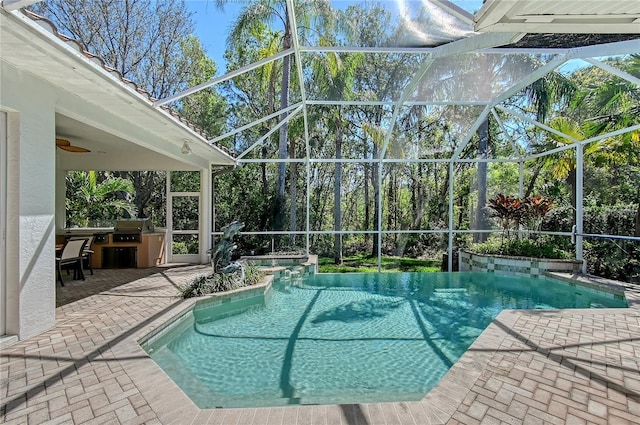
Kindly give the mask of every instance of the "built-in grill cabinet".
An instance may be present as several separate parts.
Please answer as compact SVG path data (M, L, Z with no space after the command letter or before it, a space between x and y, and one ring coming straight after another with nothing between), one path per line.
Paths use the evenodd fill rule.
M57 235L56 242L61 244L73 236L93 236L91 262L92 268L145 268L157 266L165 263L166 259L165 252L165 237L166 233L164 229L156 230L151 220L147 218L127 219L117 221L113 230L104 228L96 229L68 229L62 234Z
M150 218L120 220L116 222L112 233L106 236L108 241L96 246L93 265L97 268L144 268L156 266L165 263L165 252L164 248L165 234L164 230L156 232Z
M128 243L142 243L142 233L151 233L155 230L150 218L141 218L137 219L117 220L112 237L112 241L115 243L127 242Z
M125 247L108 246L110 247L102 247L102 268L137 268L138 264L137 260L138 248L134 246Z

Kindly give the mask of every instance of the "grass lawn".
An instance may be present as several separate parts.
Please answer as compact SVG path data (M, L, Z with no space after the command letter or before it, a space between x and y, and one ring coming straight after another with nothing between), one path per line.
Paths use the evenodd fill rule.
M377 262L377 257L372 257L366 254L359 254L343 258L343 264L339 266L335 265L332 258L328 257L319 257L318 262L319 273L351 273L355 272L364 273L373 273L378 271ZM440 260L420 260L411 258L382 256L382 272L440 272Z

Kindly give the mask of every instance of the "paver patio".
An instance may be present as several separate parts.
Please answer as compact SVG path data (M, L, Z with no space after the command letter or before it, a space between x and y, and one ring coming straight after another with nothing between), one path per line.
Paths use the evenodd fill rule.
M73 282L58 290L57 324L54 329L0 351L1 422L8 424L229 424L346 424L350 425L458 423L465 424L521 423L582 424L640 424L640 290L630 287L627 292L632 308L546 311L503 311L434 389L420 402L202 410L196 407L138 346L137 341L191 304L176 297L177 287L206 268L201 265L175 268L139 270L98 270L84 282Z

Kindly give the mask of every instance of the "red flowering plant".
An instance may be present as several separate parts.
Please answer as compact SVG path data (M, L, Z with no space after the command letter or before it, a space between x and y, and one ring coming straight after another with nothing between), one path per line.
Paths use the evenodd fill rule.
M529 206L525 216L525 220L527 227L530 232L537 232L535 233L530 233L530 237L535 239L542 228L542 225L544 218L547 214L555 205L555 200L538 195L526 198Z
M489 200L490 215L498 220L502 231L501 246L504 242L504 239L510 240L512 239L517 240L519 235L524 231L528 231L529 238L533 239L541 229L543 220L546 214L551 210L554 205L554 200L539 195L523 198L519 198L509 195L498 194L497 196Z
M483 254L544 258L570 258L571 254L561 249L546 236L540 238L539 234L545 216L554 207L555 202L551 199L540 196L534 196L523 198L500 194L488 201L488 208L490 212L490 216L496 219L502 231L499 242L492 237L486 242L473 245L473 251Z
M506 196L499 193L495 198L489 199L489 207L491 211L490 216L496 218L500 224L502 231L502 243L505 239L510 239L512 231L518 231L528 212L529 206L527 199L520 199L510 195Z

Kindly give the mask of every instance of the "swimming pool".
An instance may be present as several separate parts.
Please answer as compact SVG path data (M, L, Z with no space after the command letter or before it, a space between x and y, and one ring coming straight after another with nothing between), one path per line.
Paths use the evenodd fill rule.
M245 298L194 311L186 315L169 330L142 344L148 353L200 408L404 401L420 400L441 378L496 316L504 309L542 309L608 307L627 307L623 297L546 279L534 279L481 273L384 273L380 274L320 274L296 281L275 282L266 297Z

